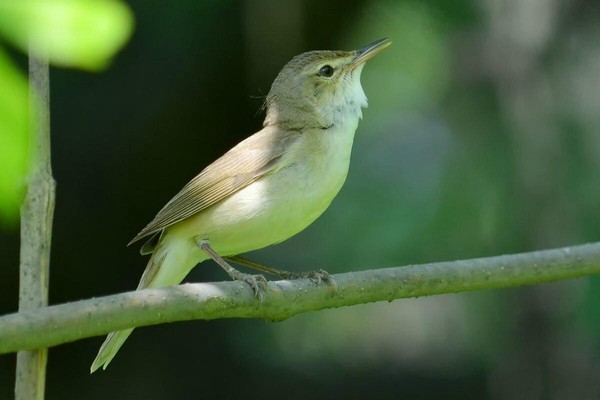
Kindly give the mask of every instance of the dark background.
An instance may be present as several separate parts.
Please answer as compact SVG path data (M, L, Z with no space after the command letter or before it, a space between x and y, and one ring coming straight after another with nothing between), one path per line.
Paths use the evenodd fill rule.
M258 111L279 69L294 55L313 49L355 49L382 37L390 37L394 44L365 67L362 82L371 103L358 130L348 182L329 210L315 224L291 240L251 255L259 262L286 269L307 270L322 267L335 272L528 251L600 240L600 29L600 7L597 1L323 1L130 1L137 23L132 40L103 74L51 69L53 168L58 183L52 254L50 301L55 304L135 289L146 262L128 242L191 177L235 144L260 128L263 116ZM89 367L103 338L94 338L52 348L49 353L46 399L333 398L600 399L600 279L592 278L524 288L422 298L310 313L277 324L254 320L197 321L137 329L107 371L89 375ZM18 295L18 226L0 229L0 314L16 312ZM0 398L12 398L15 355L0 355ZM224 280L223 272L207 261L189 275L186 281Z

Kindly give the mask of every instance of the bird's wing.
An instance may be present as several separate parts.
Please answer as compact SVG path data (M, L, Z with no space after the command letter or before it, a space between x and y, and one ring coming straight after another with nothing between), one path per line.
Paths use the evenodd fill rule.
M172 199L161 209L153 220L139 233L132 239L131 244L146 236L154 234L211 206L224 199L265 175L284 167L282 157L290 143L297 136L296 132L283 131L274 127L267 127L240 143L210 165L194 178Z

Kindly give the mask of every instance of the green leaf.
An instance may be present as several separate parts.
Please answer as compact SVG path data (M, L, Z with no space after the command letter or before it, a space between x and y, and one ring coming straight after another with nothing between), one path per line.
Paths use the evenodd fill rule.
M25 52L32 51L40 57L47 56L52 64L60 66L75 67L91 70L97 70L105 67L110 59L125 43L131 34L133 25L133 17L128 7L120 1L111 0L0 0L0 33L13 44Z
M28 167L29 132L28 125L28 88L26 79L11 63L4 52L0 49L0 85L2 89L0 97L0 222L11 224L17 221L19 206L22 200L25 187L25 179Z

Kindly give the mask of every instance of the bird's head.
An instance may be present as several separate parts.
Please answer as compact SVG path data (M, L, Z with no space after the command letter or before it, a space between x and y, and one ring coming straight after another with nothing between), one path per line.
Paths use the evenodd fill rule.
M366 61L378 54L391 43L388 39L381 39L355 51L311 51L298 55L285 65L273 83L266 101L267 113L264 125L278 125L288 129L327 128L352 121L356 121L362 116L361 108L367 106L367 100L360 83L360 75Z

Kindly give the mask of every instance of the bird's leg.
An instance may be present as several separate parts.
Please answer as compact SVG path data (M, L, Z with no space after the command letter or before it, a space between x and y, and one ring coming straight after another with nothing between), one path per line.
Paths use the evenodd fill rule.
M260 298L262 291L266 290L267 286L267 280L261 275L252 275L240 272L230 265L213 250L207 242L203 240L198 240L197 245L213 259L218 265L222 267L233 280L239 280L249 284L254 292L255 297Z
M288 280L307 278L317 282L318 283L324 282L332 284L333 280L329 273L322 269L316 271L302 272L293 272L272 268L255 262L239 256L230 256L225 258L231 262L241 265Z
M283 279L292 279L293 272L286 271L273 268L260 264L239 256L229 256L225 258L226 260L261 272L267 273L271 275L277 276Z

